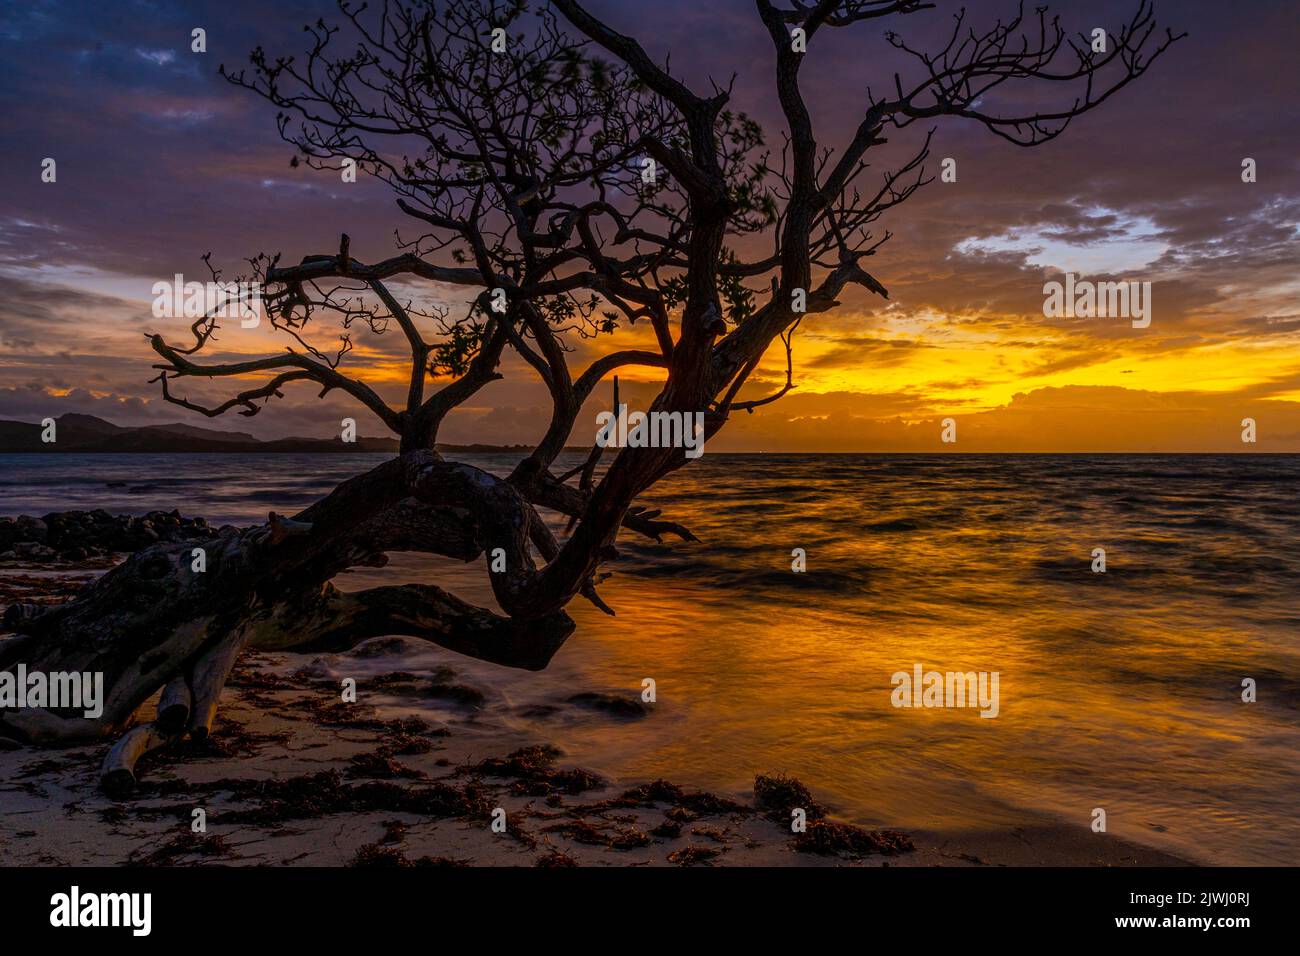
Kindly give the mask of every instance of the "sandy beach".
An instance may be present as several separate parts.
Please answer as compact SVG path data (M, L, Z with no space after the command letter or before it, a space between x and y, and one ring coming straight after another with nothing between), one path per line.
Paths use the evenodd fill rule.
M419 643L402 638L375 638L345 654L319 656L246 652L232 675L212 737L147 755L137 768L138 785L132 794L114 799L98 789L98 769L109 744L55 750L13 746L0 752L0 865L459 866L684 865L835 866L1171 865L1185 862L1164 853L1032 814L1008 829L966 832L869 830L845 823L778 767L755 767L756 785L751 792L712 793L694 788L666 765L659 780L614 780L572 764L549 741L521 733L495 712L493 700L462 680L453 664L415 674L402 664ZM60 599L67 573L52 574L6 571L7 587ZM575 703L607 721L624 720L635 703L592 692ZM392 715L413 697L439 700L445 721ZM341 677L360 659L369 665L354 703L342 700ZM806 810L806 832L791 832L790 806ZM203 811L207 832L192 830L198 809Z

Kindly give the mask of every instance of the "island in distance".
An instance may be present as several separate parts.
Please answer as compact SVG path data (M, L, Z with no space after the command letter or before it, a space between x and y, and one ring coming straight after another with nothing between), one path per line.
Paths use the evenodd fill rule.
M247 433L209 429L181 423L134 427L120 426L92 415L68 413L54 419L56 441L43 441L43 424L0 420L0 453L327 453L397 453L397 439L357 437L354 442L344 443L339 436L328 439L294 437L263 441ZM515 450L511 446L476 445L439 445L438 450L460 452L470 451L489 452Z

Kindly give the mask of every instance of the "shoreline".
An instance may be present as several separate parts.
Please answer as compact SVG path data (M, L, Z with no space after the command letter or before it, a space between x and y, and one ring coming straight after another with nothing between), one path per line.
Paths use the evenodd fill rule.
M0 865L564 865L1173 866L1194 861L1031 811L1008 807L1009 826L979 829L870 830L837 820L801 783L776 773L755 778L756 790L719 795L681 785L667 766L664 780L612 779L574 765L546 737L511 722L502 700L466 683L455 660L431 667L406 657L423 646L410 638L376 637L340 655L245 651L223 694L213 735L201 744L187 741L142 758L135 792L118 800L98 790L99 766L114 739L63 749L0 746ZM204 521L159 511L140 519L68 512L12 522L10 551L0 559L0 603L59 603L122 558L122 551L156 539L202 539L213 533ZM589 719L618 722L635 702L576 685L567 706L582 708ZM339 678L362 665L355 704L341 701ZM806 809L808 830L795 835L789 823L792 806ZM196 809L206 813L206 834L190 830ZM493 832L493 810L505 810L505 832ZM154 700L140 707L137 720L153 713Z
M321 661L290 653L245 652L226 690L212 738L200 745L186 742L141 759L135 793L116 800L97 789L99 764L111 741L56 750L23 747L0 751L0 866L132 865L479 866L723 865L728 866L1160 866L1189 864L1173 855L1028 813L1007 829L960 831L870 831L834 820L796 780L767 777L762 794L745 799L690 789L669 781L611 780L571 764L549 742L520 731L494 732L492 752L484 752L482 735L463 731L461 722L383 717L377 702L428 693L478 707L474 688L457 683L453 667L432 676L401 671L400 643L377 637L348 653L367 658L393 653L391 670L358 686L358 703L343 703L335 680L319 676ZM791 833L786 803L808 807L808 832ZM206 833L191 832L196 809L205 813ZM505 832L493 832L494 810L505 810ZM464 727L487 716L469 707Z

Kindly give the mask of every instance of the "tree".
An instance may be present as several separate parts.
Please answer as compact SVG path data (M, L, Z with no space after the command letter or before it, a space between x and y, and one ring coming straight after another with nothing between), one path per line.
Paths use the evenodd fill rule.
M579 594L612 614L596 591L602 565L616 557L619 532L694 539L686 528L636 506L637 497L688 459L680 447L622 448L597 482L598 446L580 469L556 475L555 462L597 384L627 365L664 369L663 385L650 411L703 414L706 440L736 414L777 400L794 386L791 339L804 314L830 311L851 284L887 299L887 290L863 265L890 236L872 233L875 223L925 185L931 128L906 160L869 185L867 160L889 131L944 117L968 120L1021 147L1043 144L1137 78L1179 37L1158 28L1148 0L1096 50L1090 37L1073 37L1043 9L975 30L960 11L944 48L924 53L890 31L885 40L915 64L916 77L886 77L887 94L866 93L852 138L833 147L818 141L799 76L821 32L919 14L937 5L917 0L755 0L775 53L775 93L786 127L775 151L753 119L728 108L732 84L697 91L575 0L553 0L532 11L521 0L359 5L342 0L340 25L314 24L306 57L273 57L257 48L244 69L222 75L277 107L279 133L312 168L357 169L388 184L414 234L398 238L398 255L372 264L353 259L346 234L336 250L287 265L266 254L248 260L272 326L292 342L284 353L226 365L201 361L222 323L215 313L200 317L185 348L151 335L163 397L204 415L254 414L296 381L345 392L400 438L400 456L348 481L296 517L224 534L210 545L205 573L190 571L190 546L157 546L139 552L64 607L11 607L5 621L22 635L0 647L0 667L105 671L110 701L99 721L47 711L4 714L1 730L27 739L57 741L111 733L162 687L169 711L132 731L108 758L109 780L129 783L135 755L185 732L206 734L228 669L242 646L338 650L375 634L410 634L501 665L542 668L574 627L564 607ZM551 393L552 421L536 445L504 479L443 457L435 449L445 416L495 380L507 348L521 357ZM408 584L344 595L328 582L346 567L384 564L384 552L401 549L505 563L490 579L502 614L469 605L435 587ZM357 323L377 333L397 327L409 352L409 387L399 408L345 368ZM576 339L610 336L636 321L650 324L657 349L612 349L575 375L568 362ZM739 393L778 338L787 352L787 381L774 395L742 401ZM239 378L271 376L217 405L177 395L182 380ZM457 313L398 297L401 282L462 289L464 308ZM1061 105L1031 112L998 107L1006 90L1051 96ZM332 316L341 337L332 355L310 337ZM562 542L539 516L539 507L571 519Z

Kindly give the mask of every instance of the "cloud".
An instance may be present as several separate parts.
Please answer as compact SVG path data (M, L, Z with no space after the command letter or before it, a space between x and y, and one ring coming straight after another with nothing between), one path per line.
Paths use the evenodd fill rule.
M1058 453L1151 452L1300 452L1300 401L1268 401L1258 397L1190 392L1158 393L1115 387L1046 387L1018 394L1006 405L985 411L919 414L921 402L910 411L899 397L854 394L806 395L757 411L753 416L737 415L710 444L710 451L853 451L935 453L974 452L1053 452ZM1241 442L1242 419L1250 417L1258 424L1258 443L1249 446ZM944 418L957 422L957 443L948 445L940 440Z
M931 447L941 417L958 417L963 448L1037 449L1092 440L1100 446L1233 448L1231 422L1253 411L1261 417L1261 447L1293 433L1291 400L1300 396L1300 283L1294 270L1300 229L1300 102L1293 96L1293 50L1276 40L1294 26L1288 4L1255 5L1248 17L1214 0L1184 0L1158 12L1192 34L1147 75L1043 148L1019 151L968 122L939 123L929 161L957 160L957 182L930 184L878 224L892 236L866 264L891 292L888 302L851 287L837 313L807 317L795 341L796 390L752 416L738 414L711 447L913 450ZM367 179L345 186L334 173L291 167L270 106L218 77L217 64L238 65L260 43L270 52L302 52L299 24L338 16L327 0L285 0L271 19L255 0L203 0L187 8L125 1L132 16L106 4L57 0L17 7L0 28L0 49L15 76L0 91L0 177L8 186L0 219L0 417L25 417L76 409L126 421L172 420L187 413L159 401L143 332L156 326L133 286L180 272L203 277L202 253L234 276L248 254L281 251L286 262L336 250L343 231L363 261L393 255L395 229L409 240L412 228L385 188ZM616 27L643 38L656 60L666 55L698 87L736 71L732 105L758 117L775 145L784 121L771 91L771 42L751 10L676 0L650 4L608 3ZM826 30L800 72L821 143L834 148L852 136L866 103L866 84L912 68L874 30ZM511 357L496 381L445 423L447 441L535 441L550 418L549 396L531 371ZM1062 268L1153 283L1153 325L1140 333L1122 322L1048 321L1042 316L1043 282ZM340 395L297 385L255 417L230 420L260 435L327 434L357 408ZM402 339L359 333L349 364L395 403L403 396ZM575 340L569 358L576 373L608 347L653 347L653 334L642 322L611 339ZM924 129L890 130L889 142L873 151L863 187L914 149ZM275 353L285 345L269 336L224 334L212 357ZM785 382L785 354L777 344L741 396L767 395ZM924 45L951 28L940 10L900 18L907 41ZM624 395L645 407L657 390L659 370L627 369L620 376ZM1130 4L1105 2L1065 12L1067 30L1116 19ZM444 287L409 282L401 294L460 308L461 297ZM191 383L193 397L226 398L233 383ZM190 29L206 25L210 53L190 52ZM57 158L58 183L40 184L39 163ZM1258 161L1258 183L1239 181L1244 156ZM737 243L739 251L769 252L766 237ZM572 441L585 445L595 420L584 416ZM589 408L610 397L604 383ZM183 321L161 329L183 337Z
M901 339L885 339L866 336L849 336L831 340L834 346L804 364L811 368L830 368L867 363L877 366L898 364L907 361L909 352L920 349L931 349L937 346L920 342Z

